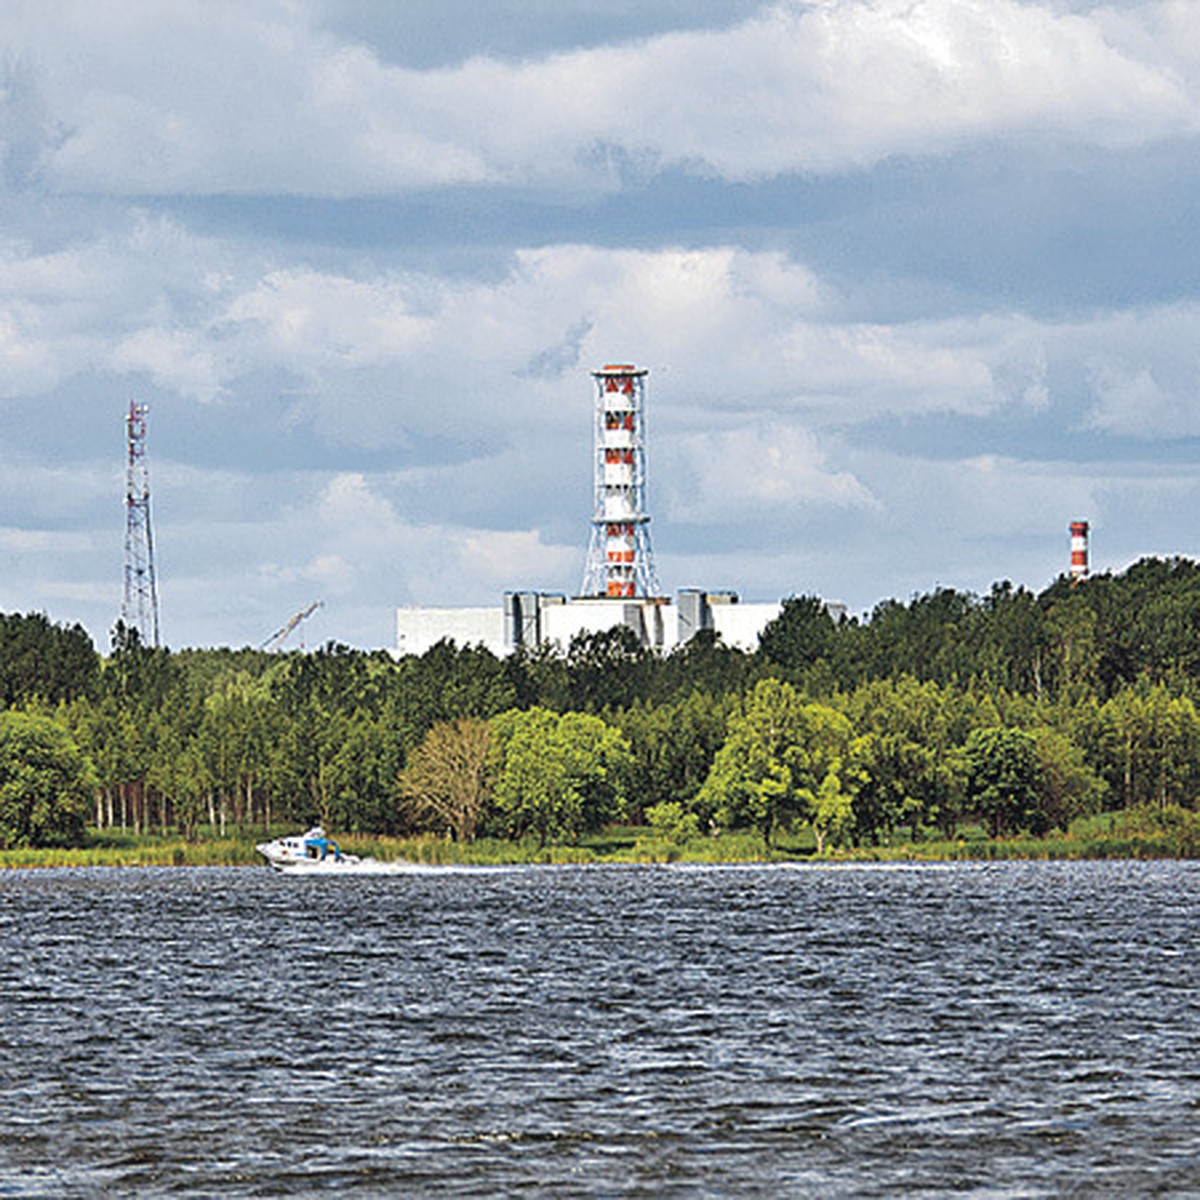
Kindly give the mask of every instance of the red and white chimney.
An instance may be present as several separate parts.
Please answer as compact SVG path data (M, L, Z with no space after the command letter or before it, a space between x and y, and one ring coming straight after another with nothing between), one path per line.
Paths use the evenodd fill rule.
M1089 571L1088 551L1088 540L1089 526L1087 521L1072 521L1070 525L1070 548L1071 552L1070 575L1072 585L1078 584L1087 579Z

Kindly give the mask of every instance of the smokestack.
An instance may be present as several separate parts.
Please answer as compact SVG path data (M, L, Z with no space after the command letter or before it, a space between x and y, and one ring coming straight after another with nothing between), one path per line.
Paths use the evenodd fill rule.
M1071 548L1070 574L1072 587L1086 580L1089 572L1088 551L1088 538L1089 526L1087 521L1074 521L1070 523Z

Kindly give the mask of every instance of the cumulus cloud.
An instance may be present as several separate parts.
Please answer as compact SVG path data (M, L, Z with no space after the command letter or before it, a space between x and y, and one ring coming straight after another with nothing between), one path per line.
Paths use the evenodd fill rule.
M876 502L868 489L850 471L830 469L827 456L811 433L797 428L770 424L749 429L713 434L696 434L669 441L663 455L671 481L667 511L674 522L720 525L743 522L757 514L785 515L801 506L874 507Z
M345 196L482 184L603 191L669 166L745 181L783 173L855 170L894 155L941 153L970 141L1030 131L1107 146L1197 133L1200 55L1195 48L1195 7L1178 0L1121 12L1004 0L784 0L729 28L681 32L513 62L478 55L454 67L420 71L391 66L365 45L333 36L307 4L260 0L229 6L127 0L117 5L27 4L10 13L4 51L35 66L21 75L8 106L41 113L42 145L13 142L8 154L53 189L128 194L247 192Z
M366 474L350 471L332 476L317 495L314 508L304 516L310 521L310 537L320 548L300 570L314 581L324 574L325 585L344 596L382 577L389 580L397 598L428 602L448 593L490 601L517 575L554 580L575 564L578 548L547 544L537 529L493 529L440 522L420 523L403 518Z
M805 502L795 505L794 532L776 521L767 539L753 537L757 524L747 520L735 525L737 540L721 536L719 524L711 524L712 536L685 542L657 540L660 571L668 578L703 583L722 581L752 600L811 592L846 601L854 612L867 612L881 599L902 599L943 586L984 594L997 579L1007 578L1039 590L1068 569L1070 520L1083 517L1091 521L1094 570L1121 569L1142 553L1178 553L1162 530L1176 526L1161 514L1191 511L1200 499L1200 480L1190 468L1143 461L1030 461L996 453L947 458L875 450L841 453L849 470L871 488L874 503L864 508Z
M1103 472L1057 461L1028 461L991 453L950 461L911 460L892 476L892 484L885 489L896 510L916 508L926 514L928 532L942 540L994 544L1005 537L1034 535L1051 540L1048 532L1082 513L1099 517L1105 480Z
M404 287L389 279L358 280L311 270L274 270L226 307L215 329L230 334L236 327L259 328L262 340L280 357L301 365L331 360L353 365L391 360L413 350L428 332L429 320L413 313Z
M0 397L39 394L80 372L110 368L120 371L138 370L182 394L209 398L219 390L224 369L215 354L198 341L195 328L220 288L213 265L240 259L236 246L185 232L176 221L135 212L119 218L110 229L53 249L41 249L15 240L0 243Z
M652 420L672 430L744 419L747 412L801 413L812 424L851 425L883 413L988 412L1009 399L1013 363L1036 357L1039 330L1010 317L876 323L839 320L837 296L807 267L781 254L722 246L624 251L571 243L517 251L506 274L475 279L413 272L318 270L285 262L238 262L236 245L191 237L167 220L53 256L8 253L10 287L0 281L0 340L6 347L0 395L37 394L87 370L107 369L201 403L237 397L240 389L260 390L263 376L286 382L294 418L308 421L328 442L400 446L413 436L510 440L540 429L575 430L590 387L584 371L618 356L651 368Z
M91 542L86 534L79 532L61 532L0 527L0 549L21 554L40 554L45 553L62 554L77 553L91 548Z
M1132 436L1152 438L1181 414L1157 380L1152 370L1143 366L1131 368L1119 363L1099 361L1092 366L1091 381L1096 402L1089 416L1089 423L1095 427Z
M114 465L107 469L96 462L65 462L60 459L44 462L0 452L0 508L10 513L21 512L53 527L61 526L64 517L76 517L83 511L94 519L108 500L119 513L123 497L120 471Z
M1085 364L1092 402L1085 419L1085 427L1151 441L1200 436L1200 314L1200 305L1195 302L1133 312L1107 314L1086 331L1076 331L1074 337Z
M12 243L0 247L0 396L38 395L87 372L112 371L192 401L259 402L264 380L289 411L279 419L307 424L328 443L400 447L419 437L490 443L492 454L535 432L577 437L589 393L586 370L617 356L650 368L650 426L665 433L730 432L764 419L817 429L844 428L875 419L948 412L981 418L1013 405L1034 413L1054 410L1054 380L1077 371L1091 393L1087 428L1150 438L1184 436L1200 429L1195 401L1200 364L1200 304L1183 303L1096 314L1066 323L1007 311L929 319L846 320L838 292L806 265L780 253L725 245L637 250L562 243L516 251L506 272L478 278L415 271L303 266L278 250L244 258L236 242L195 236L172 220L138 216L122 229L46 254Z
M121 373L144 373L157 384L185 396L203 400L211 400L220 394L219 367L213 356L187 331L147 327L121 340L114 348L109 361Z
M317 599L325 605L300 631L312 643L333 637L365 646L390 643L393 608L404 603L495 603L516 570L549 586L569 586L581 569L583 546L557 545L535 527L492 529L482 522L410 517L391 499L395 484L387 475L362 471L290 472L284 477L226 470L206 471L169 462L159 465L155 527L163 624L168 642L176 638L185 613L188 642L258 645L293 612ZM104 536L64 538L39 529L0 528L0 550L23 564L22 594L77 601L76 610L86 607L94 636L100 636L116 617L120 600L120 528L115 519ZM95 595L85 595L84 570L97 581ZM4 579L0 579L0 610L7 601ZM109 492L119 492L119 480L112 480Z

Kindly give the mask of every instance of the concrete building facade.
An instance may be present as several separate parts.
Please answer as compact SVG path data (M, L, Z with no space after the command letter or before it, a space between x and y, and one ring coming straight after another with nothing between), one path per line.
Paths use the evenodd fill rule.
M566 650L574 636L625 626L633 631L644 648L667 654L705 629L713 631L728 646L750 652L757 649L759 636L767 624L782 612L783 602L742 603L735 592L686 589L676 594L674 601L665 597L566 597L560 594L532 592L508 592L499 606L467 608L426 608L410 606L397 609L397 656L422 654L442 640L453 640L458 646L482 645L501 658L519 649L550 645ZM828 601L826 607L835 621L845 615L846 606Z

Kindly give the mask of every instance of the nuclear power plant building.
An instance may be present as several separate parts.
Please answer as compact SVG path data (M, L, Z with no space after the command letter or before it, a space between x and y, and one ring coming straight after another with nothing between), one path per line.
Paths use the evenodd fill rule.
M735 593L686 589L673 598L639 598L575 597L533 592L505 593L502 606L463 608L402 607L397 610L397 654L419 656L444 639L461 646L481 645L500 656L545 644L568 648L573 636L625 626L632 630L643 647L667 654L703 630L709 630L728 646L753 652L762 629L782 611L782 603L741 603ZM845 605L827 602L825 607L836 622L846 613Z
M662 595L654 563L646 506L645 385L647 371L628 364L616 364L594 371L594 502L591 534L580 596L531 591L506 592L502 606L466 608L403 607L397 611L397 654L419 656L444 639L463 646L480 644L499 656L548 644L567 649L573 637L623 626L631 629L643 647L666 653L707 629L729 646L749 651L756 649L760 632L782 610L782 602L744 604L732 590L681 589L673 600ZM825 603L835 621L845 614L844 605Z

